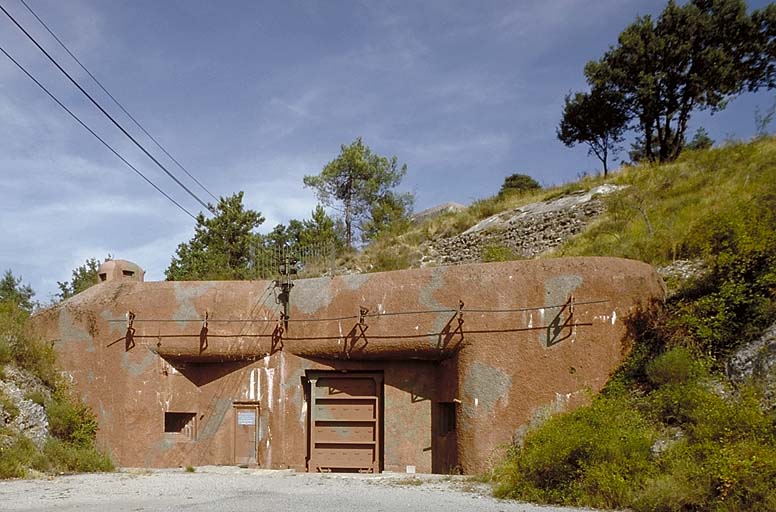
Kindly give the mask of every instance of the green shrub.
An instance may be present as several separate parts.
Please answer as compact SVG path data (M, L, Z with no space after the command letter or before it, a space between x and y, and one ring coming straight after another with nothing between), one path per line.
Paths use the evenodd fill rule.
M528 175L518 173L506 177L498 193L498 197L502 197L511 194L521 194L536 190L541 189L541 185L532 177Z
M760 409L757 393L745 387L738 396L711 386L703 369L678 381L673 377L643 397L629 399L624 394L611 398L598 397L591 405L565 415L553 418L527 437L523 448L513 448L506 460L494 473L497 495L531 501L611 508L631 508L638 511L713 510L773 510L776 503L776 442L774 438L774 420ZM673 439L663 453L652 453L654 440L667 435L657 433L670 424L674 430ZM668 352L661 365L677 356Z
M32 462L36 455L36 451L35 447L30 440L22 436L16 437L13 443L6 447L0 447L0 479L15 478L22 478L26 476L27 472L27 468L31 466Z
M765 443L761 440L743 440L735 442L723 443L710 441L702 442L680 441L662 459L663 472L647 480L641 492L632 505L635 510L645 511L704 510L757 511L773 510L776 503L776 489L772 486L776 475L776 450L772 443Z
M673 449L669 455L663 457L662 470L653 476L647 478L641 490L630 505L635 511L654 512L670 512L686 510L706 510L707 497L712 486L711 480L707 474L700 473L695 460L686 453L685 445L681 444Z
M97 419L92 410L79 400L70 398L64 387L60 387L55 393L47 408L50 432L56 437L63 441L79 446L86 447L90 446L95 438L98 427Z
M34 337L29 330L28 320L29 314L11 302L0 302L0 368L5 364L13 364L34 374L46 385L54 391L51 400L47 401L43 393L39 391L29 393L26 398L45 407L48 416L50 433L56 438L49 438L42 451L37 449L30 440L22 435L0 426L0 436L4 441L0 450L0 478L20 478L26 476L30 467L39 471L61 472L108 471L114 469L111 460L95 448L94 441L98 426L94 413L82 402L69 396L66 387L58 378L54 368L54 352L52 347ZM0 405L12 419L19 413L18 407L4 394L0 393Z
M10 421L13 421L18 415L20 411L18 407L9 396L8 396L0 389L0 408L4 410Z
M0 305L0 343L0 357L7 358L3 353L10 354L10 360L5 361L6 364L12 362L19 367L27 370L37 376L47 385L53 386L57 380L57 376L54 366L55 355L52 347L48 344L37 339L30 335L28 321L29 314L12 301L2 301Z
M7 336L0 331L0 367L13 361L12 349Z
M675 318L670 325L676 332L675 337L689 339L697 349L718 359L722 359L736 349L742 340L754 339L776 316L774 297L776 290L776 195L756 198L756 206L741 204L700 228L693 235L693 244L702 245L701 250L707 259L710 272L694 282L678 295ZM706 240L702 244L695 239Z
M44 447L43 454L49 459L50 469L60 472L108 472L114 470L114 466L109 457L97 450L91 442L85 445L66 442L59 439L54 439L50 438L46 443Z
M101 472L112 471L114 467L110 458L96 449L92 439L85 441L67 441L56 438L48 438L42 451L37 450L31 441L22 435L12 433L6 429L2 434L13 437L13 442L5 448L0 448L0 479L7 478L22 478L26 476L29 468L44 472L66 473L77 472Z
M697 379L703 372L703 366L697 361L689 350L680 346L672 349L662 354L649 362L646 367L646 375L648 380L653 386L657 387L668 384L683 384Z
M509 261L519 259L519 256L511 249L503 245L493 244L495 245L488 245L482 248L481 258L483 262L498 262Z
M33 391L26 394L25 398L39 405L43 406L45 402L45 397L43 393L39 391Z
M396 270L411 267L420 256L407 245L402 243L398 243L394 240L394 244L384 243L379 243L369 249L369 260L372 266L370 271L375 272Z
M472 203L468 209L472 216L478 221L484 219L504 210L504 205L502 201L498 196L477 200Z
M538 430L527 435L523 448L514 448L503 465L495 470L496 495L534 501L604 507L613 507L630 501L629 497L639 480L649 473L652 463L651 446L657 433L625 397L609 398L599 397L590 405L568 414L552 418Z

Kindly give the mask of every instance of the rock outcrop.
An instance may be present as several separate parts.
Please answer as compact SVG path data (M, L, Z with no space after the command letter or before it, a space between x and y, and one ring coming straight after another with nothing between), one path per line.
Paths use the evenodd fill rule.
M411 217L412 222L416 223L420 223L446 213L454 213L466 209L466 206L453 202L448 202L429 208L414 214Z
M48 436L49 423L47 415L43 405L38 401L44 401L50 399L50 392L46 386L30 373L9 365L3 368L3 376L0 380L0 394L4 398L0 403L0 424L8 430L10 435L0 435L0 444L8 444L13 442L13 436L22 435L30 439L40 450L45 443Z
M623 188L615 185L605 184L585 192L572 193L555 199L530 204L489 217L457 236L428 242L421 248L424 255L421 261L421 266L459 264L483 261L483 252L489 247L507 248L517 257L534 258L556 248L581 231L604 211L605 207L602 197Z
M735 384L740 384L748 382L753 382L762 388L764 406L769 409L776 409L776 322L766 330L760 338L742 347L731 357L726 366L726 372L730 380Z

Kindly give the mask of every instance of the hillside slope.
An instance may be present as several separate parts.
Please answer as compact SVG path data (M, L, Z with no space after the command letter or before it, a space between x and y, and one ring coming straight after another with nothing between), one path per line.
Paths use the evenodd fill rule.
M112 470L113 466L109 458L96 449L94 442L97 426L96 418L89 408L69 394L66 381L55 370L53 349L50 344L38 339L31 330L28 320L30 314L13 301L0 301L0 479L28 477L37 474Z
M477 201L464 210L444 213L416 224L399 225L366 248L359 262L361 267L377 270L422 266L430 248L448 244L491 216L497 217L541 204L548 204L561 198L587 193L603 185L623 187L611 194L602 194L598 197L605 207L605 215L601 216L597 203L584 216L596 218L592 224L585 222L584 230L575 230L573 239L567 236L552 253L540 251L525 255L513 250L483 251L480 261L572 255L605 255L637 259L659 266L681 259L701 258L707 233L703 226L714 222L720 214L744 207L753 200L774 194L774 160L776 156L776 139L769 138L749 143L737 143L710 150L686 151L676 162L666 165L642 165L623 168L611 174L607 180L599 176L588 176L576 182L522 194L495 196ZM486 235L483 239L486 246L494 244ZM478 231L484 235L492 234L490 230Z
M606 184L619 187L612 193L599 198L601 211L585 218L584 226L538 256L615 256L641 260L662 268L672 294L667 303L641 313L635 322L637 342L629 359L590 406L555 416L515 443L493 474L499 496L539 502L644 510L776 510L776 401L776 344L772 335L776 313L776 140L771 138L699 151L686 151L674 164L627 167L611 175ZM492 198L477 202L465 211L445 215L396 231L365 250L365 265L378 269L422 264L428 260L428 247L443 246L491 214L502 217L572 194L582 194L604 183L600 178L586 178L578 182L528 195ZM500 243L492 231L484 230L476 250L467 250L481 260L522 258L516 244Z

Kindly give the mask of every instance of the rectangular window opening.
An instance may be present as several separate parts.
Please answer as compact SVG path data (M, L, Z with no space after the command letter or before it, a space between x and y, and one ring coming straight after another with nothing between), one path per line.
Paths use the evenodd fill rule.
M172 434L180 434L192 440L196 438L196 413L188 412L165 412L164 423L164 432Z
M107 280L107 273L100 273L99 276L100 281L103 282Z
M122 272L123 276L128 277L133 277L135 273L134 271L126 270L122 270Z

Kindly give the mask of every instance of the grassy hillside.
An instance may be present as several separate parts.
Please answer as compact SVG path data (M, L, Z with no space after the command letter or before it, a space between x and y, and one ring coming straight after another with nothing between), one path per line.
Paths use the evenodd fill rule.
M744 207L755 198L773 195L774 163L776 156L776 141L771 138L749 143L731 144L721 148L683 153L677 162L667 165L643 165L624 168L612 174L606 182L601 176L588 176L576 182L523 194L499 195L477 201L464 211L444 214L417 225L401 224L365 249L360 264L375 270L385 270L417 266L420 257L419 246L425 241L457 235L488 216L533 202L551 199L579 190L588 190L605 182L630 186L627 190L607 199L610 214L595 226L558 251L556 255L606 255L626 257L661 265L676 259L701 257L708 232L703 226L721 214Z
M687 152L676 163L626 168L611 180L629 187L607 199L609 213L560 249L557 255L604 255L629 257L661 266L677 259L697 259L705 270L687 279L676 279L669 284L674 292L664 308L648 311L632 322L638 340L633 354L601 395L588 407L554 418L527 436L522 447L515 447L494 474L498 495L535 501L643 510L776 510L776 415L761 403L761 387L755 382L733 388L721 372L726 358L741 345L756 338L776 317L776 141L770 139L703 151Z
M637 341L631 356L592 404L569 414L558 415L527 435L520 446L514 446L492 476L499 496L538 502L643 510L776 510L776 413L763 405L761 382L732 387L722 372L727 357L743 344L755 339L776 317L776 139L765 139L707 150L687 151L674 164L627 167L609 177L608 182L628 186L605 199L608 212L549 257L606 255L638 259L660 267L676 260L690 260L702 271L668 280L671 296L667 303L630 320ZM602 178L590 177L561 187L510 197L495 197L477 202L464 212L442 216L417 226L404 226L366 250L365 257L376 270L415 265L419 257L418 245L435 237L456 235L483 218L503 210L602 184Z

